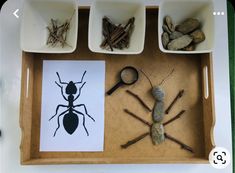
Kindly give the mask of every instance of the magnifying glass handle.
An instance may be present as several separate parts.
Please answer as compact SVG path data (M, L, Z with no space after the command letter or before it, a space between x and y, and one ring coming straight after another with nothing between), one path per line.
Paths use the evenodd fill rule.
M109 95L110 95L117 89L124 84L122 83L124 82L119 81L121 82L119 82L106 93Z

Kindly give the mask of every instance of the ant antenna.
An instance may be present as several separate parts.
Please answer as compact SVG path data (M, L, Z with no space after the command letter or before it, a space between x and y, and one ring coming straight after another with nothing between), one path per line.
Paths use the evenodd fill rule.
M174 67L169 74L164 78L162 80L159 84L160 87L163 83L164 84L165 81L173 74L174 70Z
M78 84L83 82L83 79L86 73L86 71L84 71L82 78L80 82L76 82L73 84Z
M62 83L60 76L58 72L56 72L57 75L59 79L59 82L62 84L67 84L69 83L63 82Z
M153 85L150 79L145 72L141 69L140 70L147 79L149 82L152 88L153 88Z

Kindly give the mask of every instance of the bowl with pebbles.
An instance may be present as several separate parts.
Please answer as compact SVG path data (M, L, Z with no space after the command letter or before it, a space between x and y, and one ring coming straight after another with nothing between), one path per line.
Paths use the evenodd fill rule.
M207 53L212 52L214 43L214 23L213 8L213 4L211 0L203 0L205 1L198 0L179 0L175 1L171 0L163 0L159 7L158 24L158 35L159 47L162 52L169 53L191 54L200 53Z
M73 52L76 48L77 42L78 20L78 14L77 1L75 0L25 0L23 9L22 13L21 28L21 49L26 52L47 53L69 53Z
M89 49L93 52L99 53L114 54L138 54L142 52L144 48L145 30L145 6L142 2L138 1L124 0L117 1L103 0L98 0L93 2L90 9L89 22L89 30L88 43Z

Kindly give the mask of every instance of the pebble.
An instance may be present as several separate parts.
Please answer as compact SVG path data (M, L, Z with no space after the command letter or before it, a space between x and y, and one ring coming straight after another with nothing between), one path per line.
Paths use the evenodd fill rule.
M170 39L173 40L178 38L184 35L180 32L176 31L172 32L170 35Z
M172 20L170 16L166 16L165 19L165 23L170 31L173 32L175 31L175 28L173 24Z
M160 143L164 142L165 138L164 133L164 128L162 124L160 123L154 123L151 128L151 136L153 144L157 145L158 144L162 144Z
M163 24L162 29L163 27L163 31L168 32L166 33L171 34L171 32L167 26L168 25Z
M161 122L163 119L165 114L164 111L164 102L162 101L156 101L153 109L152 116L154 122Z
M189 35L193 37L193 42L196 44L201 42L205 40L205 34L199 29L196 30Z
M153 87L152 92L152 94L156 101L163 101L165 96L165 94L163 90L164 89L162 89L159 87Z
M184 34L187 34L191 32L200 27L200 23L197 19L191 18L186 19L183 23L179 24L176 28L176 30Z
M169 36L167 32L164 32L162 35L162 39L163 47L166 48L167 48L167 46L169 42L170 41Z
M170 42L169 43L167 47L169 50L178 50L182 49L186 47L192 42L193 38L191 36L187 35L184 35L180 37L174 40L173 40Z
M191 51L195 50L195 44L191 44L186 47L182 49L186 51Z

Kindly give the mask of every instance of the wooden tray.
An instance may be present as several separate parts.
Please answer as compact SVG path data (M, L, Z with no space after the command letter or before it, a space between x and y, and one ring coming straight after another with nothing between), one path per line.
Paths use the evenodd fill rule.
M214 146L213 136L214 118L213 87L212 82L212 59L210 54L184 55L176 54L165 54L161 52L158 47L157 36L157 21L158 9L147 9L147 15L145 49L140 55L109 55L92 53L88 48L88 21L89 11L84 9L79 11L79 23L78 48L73 54L45 54L27 53L23 52L22 63L22 72L20 126L22 131L21 152L21 164L55 164L88 163L208 163L208 155L210 151ZM126 114L122 109L127 108L139 115L144 119L151 122L151 113L147 112L139 103L138 101L126 93L125 90L129 89L138 94L146 101L148 105L153 106L154 100L149 92L150 86L146 79L141 75L139 80L135 85L121 89L111 96L106 96L105 101L105 135L104 152L95 153L81 152L39 152L40 130L41 96L42 88L42 63L44 59L63 60L81 60L85 59L94 60L106 60L106 90L110 88L116 81L116 75L119 70L128 64L145 70L156 85L173 67L176 71L163 86L166 93L165 104L169 105L180 89L185 89L185 94L177 103L169 114L164 117L166 122L184 108L186 112L182 117L165 128L166 132L190 146L195 150L193 154L182 149L174 142L167 140L162 145L153 145L150 137L146 137L145 139L126 149L121 149L120 146L128 141L149 130L149 128Z

